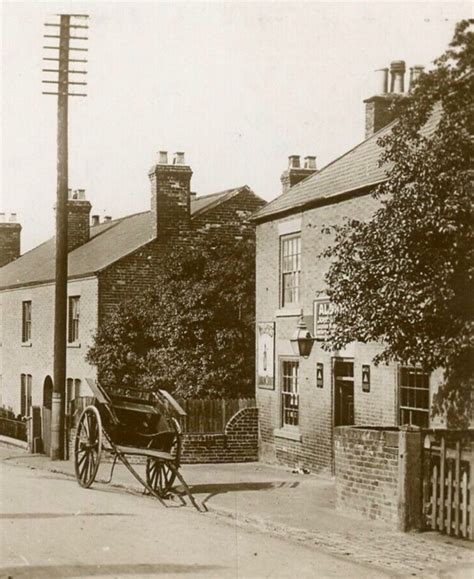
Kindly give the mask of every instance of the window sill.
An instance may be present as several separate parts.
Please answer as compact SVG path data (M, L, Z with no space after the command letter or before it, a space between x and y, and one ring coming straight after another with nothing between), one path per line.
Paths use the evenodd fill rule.
M297 427L290 427L286 426L279 429L274 429L273 433L275 437L280 438L291 440L298 442L302 442L302 435Z
M275 311L274 316L275 317L300 317L303 310L299 307L293 306L291 307L284 307L279 309Z
M81 343L79 342L74 342L72 343L68 343L67 346L69 348L81 348Z
M32 342L30 341L26 342L22 342L21 344L21 347L29 348L32 347Z

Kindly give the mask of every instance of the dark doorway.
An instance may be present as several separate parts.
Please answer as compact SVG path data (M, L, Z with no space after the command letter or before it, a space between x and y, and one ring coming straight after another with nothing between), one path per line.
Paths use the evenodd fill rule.
M50 454L51 435L51 412L52 404L53 382L50 376L47 376L44 381L43 388L43 396L42 419L42 433L43 449L44 453L48 455Z
M350 425L354 424L354 364L352 360L341 358L335 358L333 362L334 392L334 426Z

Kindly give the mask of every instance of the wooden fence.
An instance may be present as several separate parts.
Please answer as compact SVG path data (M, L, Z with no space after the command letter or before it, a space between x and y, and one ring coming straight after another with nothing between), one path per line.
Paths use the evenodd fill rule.
M474 430L468 431L449 431L438 430L426 432L424 440L423 461L423 500L425 520L425 528L440 531L446 534L473 540L474 536Z
M182 423L183 431L187 433L219 433L224 432L226 424L235 413L244 408L255 407L256 403L255 399L245 399L178 399L178 402L186 412L187 414Z
M219 433L223 432L227 423L235 413L244 408L257 406L254 398L250 399L177 399L178 402L186 412L187 416L182 421L182 427L184 432L189 433ZM69 426L76 426L80 416L85 407L93 403L94 398L90 397L81 397L73 400L71 405L70 412Z

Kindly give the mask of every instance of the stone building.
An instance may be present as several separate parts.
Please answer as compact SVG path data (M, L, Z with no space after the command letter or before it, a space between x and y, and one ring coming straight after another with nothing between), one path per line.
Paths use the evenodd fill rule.
M389 69L378 71L381 80L379 94L365 100L366 109L365 140L319 171L314 157L307 157L302 168L299 156L290 156L288 169L282 175L283 193L256 213L253 218L257 225L256 289L257 353L256 393L260 424L260 456L264 461L317 470L333 470L333 427L341 425L398 425L404 423L429 426L430 397L440 376L436 374L429 376L414 368L394 364L374 366L372 359L382 349L379 343L351 343L343 351L326 352L316 340L309 357L297 355L291 342L301 316L311 334L319 340L324 339L331 307L326 295L324 278L329 263L320 256L328 242L328 236L321 233L324 227L341 223L345 217L368 220L380 203L370 195L375 187L386 179L386 168L378 165L381 149L376 142L392 128L393 114L389 106L394 98L403 98L405 63L397 60L391 67L391 87L388 86ZM436 121L436 114L425 129L429 132ZM419 75L420 67L413 67L412 79Z
M150 287L159 273L160 261L169 246L181 243L191 244L198 236L213 235L255 240L255 226L247 218L266 203L248 187L244 186L205 196L198 196L190 190L192 171L185 163L183 153L176 153L172 164L168 164L168 154L161 151L159 161L149 172L151 187L151 210L113 220L107 216L101 224L97 215L90 218L91 205L82 189L71 192L68 204L68 301L67 402L77 396L90 395L85 378L95 378L95 368L86 363L85 356L99 326L108 314L124 300ZM29 415L32 406L50 407L53 365L55 242L54 237L19 257L19 224L0 223L0 239L3 247L9 248L8 263L0 269L0 353L1 403L24 415Z

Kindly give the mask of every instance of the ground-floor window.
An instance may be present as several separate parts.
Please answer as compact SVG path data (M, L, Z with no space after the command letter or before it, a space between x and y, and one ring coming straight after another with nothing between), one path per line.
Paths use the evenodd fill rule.
M31 416L32 400L32 376L28 374L21 374L21 382L20 386L21 390L20 395L20 412L22 416Z
M298 426L299 422L299 392L298 388L299 366L299 362L294 360L283 360L281 364L281 385L282 407L282 426Z
M66 385L66 397L65 404L66 414L72 415L73 410L73 401L80 396L80 392L81 380L77 379L68 378Z
M400 425L408 424L423 427L429 427L429 411L430 407L429 396L429 374L415 367L400 367L399 374Z

